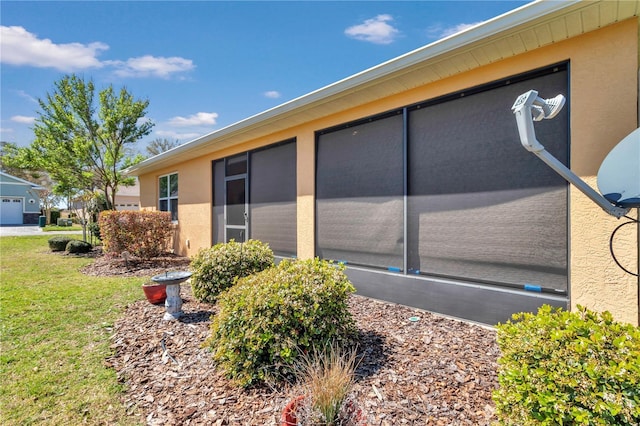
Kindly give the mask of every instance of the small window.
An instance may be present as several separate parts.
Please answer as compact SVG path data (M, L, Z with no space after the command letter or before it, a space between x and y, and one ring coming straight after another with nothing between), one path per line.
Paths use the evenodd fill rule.
M178 221L178 174L175 173L159 177L159 204L158 206L160 211L170 211L171 215L172 221Z

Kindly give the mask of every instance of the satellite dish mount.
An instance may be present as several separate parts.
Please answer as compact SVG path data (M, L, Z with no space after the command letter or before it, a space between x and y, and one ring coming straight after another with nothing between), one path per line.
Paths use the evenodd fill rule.
M537 156L563 178L575 186L610 215L620 218L630 212L628 206L620 206L614 204L592 188L585 182L546 150L544 146L537 140L533 122L553 118L558 114L565 104L565 97L560 94L550 99L544 99L538 96L538 91L531 90L518 97L512 107L517 123L521 143L523 147Z

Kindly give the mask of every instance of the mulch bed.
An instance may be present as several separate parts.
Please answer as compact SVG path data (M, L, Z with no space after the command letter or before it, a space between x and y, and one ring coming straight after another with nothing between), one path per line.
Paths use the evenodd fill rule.
M497 387L496 362L499 353L493 329L435 315L419 310L353 295L349 300L350 309L359 327L361 339L359 353L362 358L358 368L354 394L370 425L488 425L495 420L491 391ZM106 362L126 385L124 400L129 413L149 425L278 425L282 410L288 401L298 393L295 385L269 385L248 389L236 388L213 363L209 351L201 346L209 334L210 317L216 313L216 306L196 301L188 284L182 284L183 314L179 321L163 321L164 305L151 305L144 299L129 305L120 320L115 324L111 347L115 353ZM121 259L111 260L100 257L83 272L95 275L154 275L168 270L185 269L189 259L169 255L156 263L126 267ZM418 321L410 321L409 317L419 317Z
M187 257L180 256L170 253L151 259L143 259L127 256L128 258L108 256L103 255L101 245L94 248L91 252L83 256L97 259L92 263L83 268L82 272L87 275L98 276L119 276L128 277L137 276L150 278L156 275L170 271L187 269L191 260Z

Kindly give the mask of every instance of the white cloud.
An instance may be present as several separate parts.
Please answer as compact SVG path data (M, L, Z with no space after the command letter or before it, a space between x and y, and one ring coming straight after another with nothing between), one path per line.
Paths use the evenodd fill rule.
M23 90L17 90L16 92L18 95L19 96L33 103L38 103L37 99L30 95L26 92Z
M170 139L175 139L188 141L200 136L202 136L202 133L192 132L187 132L183 133L167 130L159 130L154 132L154 135Z
M85 44L78 43L56 44L49 39L40 39L34 34L19 26L0 26L0 40L1 62L12 65L25 66L32 66L42 68L52 68L66 72L91 68L99 68L104 65L97 58L101 51L107 50L109 46L100 42Z
M0 62L18 66L28 66L42 68L52 68L65 72L71 72L85 69L111 67L115 68L116 75L123 77L153 77L168 78L178 73L189 71L195 68L192 60L179 57L157 57L150 55L146 55L125 60L109 60L101 61L97 58L101 52L110 49L107 44L100 42L95 42L88 44L77 43L57 44L49 39L41 39L36 35L19 26L0 26Z
M214 112L210 113L204 112L199 112L188 117L177 116L170 119L167 124L171 126L179 127L196 126L210 126L215 125L218 114Z
M11 121L16 122L22 124L33 124L35 121L35 117L25 116L19 115L15 115L10 118Z
M0 133L4 134L5 133L13 133L14 131L14 129L10 128L0 128Z
M393 21L393 16L386 14L381 14L374 18L365 20L364 23L347 28L344 32L347 36L358 40L365 41L377 44L391 44L399 34L399 30L387 23Z
M440 24L433 25L427 29L427 33L431 36L435 38L444 38L476 26L484 22L485 21L480 21L473 23L462 23L452 26L448 27L444 27Z
M276 99L281 97L281 93L277 91L268 91L263 94L266 98Z
M131 58L126 61L106 61L105 63L116 68L115 74L122 77L146 77L151 76L155 77L168 78L173 74L189 71L195 68L192 60L179 57L156 57L149 55L139 57Z

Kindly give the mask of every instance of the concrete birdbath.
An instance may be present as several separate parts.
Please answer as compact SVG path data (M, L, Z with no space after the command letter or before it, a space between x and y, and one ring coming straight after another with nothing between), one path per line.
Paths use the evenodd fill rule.
M151 278L153 282L166 285L166 292L167 296L165 303L166 312L164 315L163 320L171 321L176 320L183 315L182 309L182 300L180 296L180 284L191 276L193 272L183 271L173 271L157 275Z

